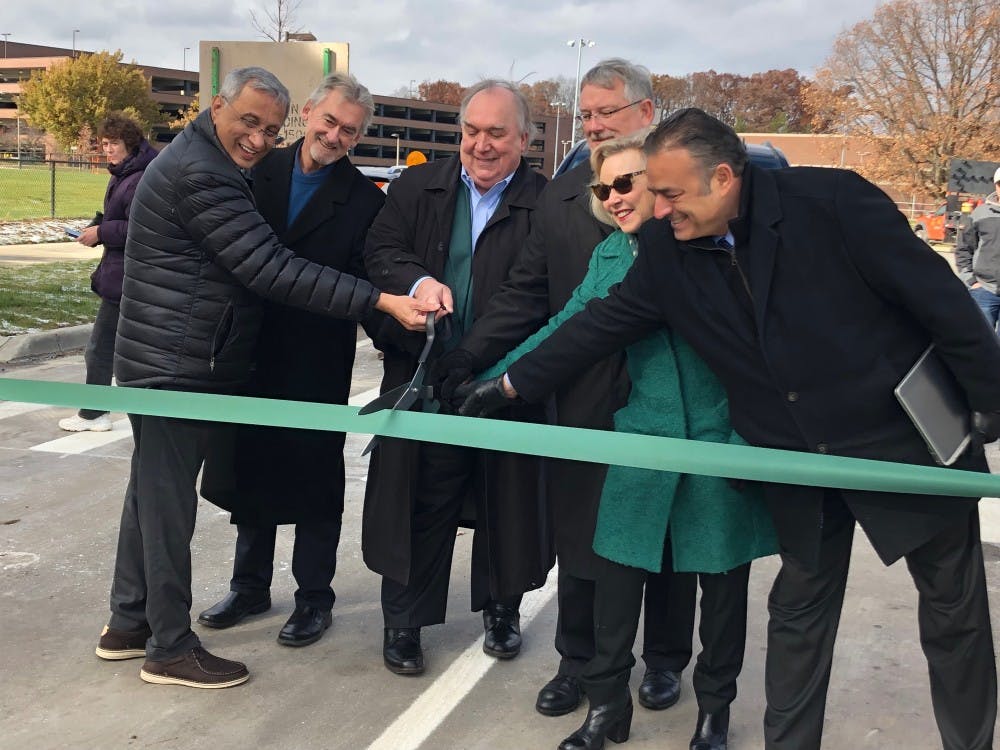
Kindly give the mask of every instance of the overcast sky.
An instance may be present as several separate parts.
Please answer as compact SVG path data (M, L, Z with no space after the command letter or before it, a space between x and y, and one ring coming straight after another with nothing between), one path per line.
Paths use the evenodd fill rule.
M296 13L297 26L324 41L349 42L351 71L376 94L389 94L416 81L446 79L468 84L487 76L535 81L560 75L575 79L578 50L567 47L568 40L578 36L595 41L595 47L583 49L582 70L605 57L622 56L647 66L654 73L680 75L703 70L746 74L772 69L794 68L806 76L823 63L838 32L872 16L879 0L698 0L566 1L514 0L382 0L303 1ZM274 0L106 0L78 5L61 0L8 1L0 12L0 33L9 33L10 41L71 47L75 28L77 49L92 51L121 49L127 62L181 68L186 46L188 68L196 67L199 40L263 40L250 23L250 8L274 7Z

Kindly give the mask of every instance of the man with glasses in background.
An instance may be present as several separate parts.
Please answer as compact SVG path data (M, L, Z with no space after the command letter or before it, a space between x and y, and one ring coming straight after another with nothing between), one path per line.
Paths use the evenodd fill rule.
M408 297L382 294L365 280L301 258L282 244L256 208L248 173L273 147L289 110L289 92L271 72L252 66L230 71L212 102L147 169L134 195L125 253L125 271L115 355L115 374L119 386L154 389L242 393L250 375L262 313L261 298L332 316L358 320L380 309L414 330L423 329L426 305ZM197 510L196 477L211 447L228 441L226 425L189 419L129 414L135 444L123 510L110 600L111 618L100 637L96 655L108 661L146 657L139 676L146 682L223 689L247 681L249 674L245 664L211 655L190 628L191 586L191 542Z
M613 231L590 212L588 187L593 177L589 160L585 161L548 184L542 192L526 244L506 283L456 349L441 360L435 372L445 397L473 372L490 366L561 310L585 276L593 249ZM595 655L594 584L600 560L591 549L597 512L607 466L553 459L546 464L546 492L552 515L558 560L558 615L555 645L561 657L557 673L539 692L535 708L544 715L557 716L574 711L583 698L579 676L584 665ZM697 575L673 573L668 544L661 574L650 574L646 584L643 656L647 668L639 692L639 702L648 709L661 710L676 704L680 695L680 674L691 659ZM582 78L577 119L591 148L603 141L635 133L652 124L654 116L652 81L648 70L618 57L599 62ZM565 426L613 430L613 414L626 403L629 385L623 354L616 354L587 369L555 393L556 423Z

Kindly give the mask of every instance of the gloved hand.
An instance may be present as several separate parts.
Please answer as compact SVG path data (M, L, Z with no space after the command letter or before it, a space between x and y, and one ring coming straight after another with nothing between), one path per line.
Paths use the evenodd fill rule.
M988 412L984 412L972 411L972 425L973 431L981 443L984 444L993 442L1000 438L1000 412L996 411Z
M466 350L459 348L444 354L435 361L431 371L429 382L433 389L435 398L442 403L450 402L453 398L458 387L471 379L477 363L473 354Z
M485 417L498 410L511 405L519 400L516 396L508 396L505 390L503 379L505 375L501 375L495 378L484 381L475 381L462 385L455 389L454 398L463 400L458 409L458 413L463 416Z

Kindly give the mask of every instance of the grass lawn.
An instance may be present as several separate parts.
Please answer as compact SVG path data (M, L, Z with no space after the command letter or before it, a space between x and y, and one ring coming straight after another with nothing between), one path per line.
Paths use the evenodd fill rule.
M16 165L6 165L0 162L0 221L48 218L89 218L102 208L105 190L111 175L103 168L97 170L57 165L55 169L55 216L52 217L51 202L52 170L48 164L23 164L20 169Z
M91 260L54 263L43 263L24 266L0 267L0 335L10 335L93 322L100 299L90 289L90 275L97 264Z

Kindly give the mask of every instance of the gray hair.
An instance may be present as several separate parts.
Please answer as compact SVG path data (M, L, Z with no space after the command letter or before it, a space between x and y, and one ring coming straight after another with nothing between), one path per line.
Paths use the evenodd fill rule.
M361 128L361 135L365 134L373 122L375 106L373 98L368 88L359 83L352 74L335 72L330 74L313 90L308 99L308 103L313 106L324 100L332 91L339 91L347 102L362 107L365 113L363 124Z
M687 150L701 169L706 190L709 185L713 171L720 164L728 164L737 177L742 175L748 162L746 147L733 128L700 109L691 107L674 111L656 127L647 139L644 148L646 155L650 156L665 150L681 148Z
M509 81L498 79L484 79L467 89L460 106L459 117L460 124L465 122L465 114L469 103L474 96L483 91L494 89L501 89L509 91L514 97L517 108L518 127L521 134L527 134L529 143L537 136L537 128L532 119L530 105L527 99L515 84Z
M592 85L607 89L613 88L620 79L624 84L624 95L630 102L648 99L653 100L653 89L650 71L646 67L633 64L622 58L610 58L601 61L587 72L581 80L580 86Z
M631 150L642 151L647 137L652 131L653 127L648 127L629 135L600 142L591 153L590 162L593 174L592 184L597 184L600 180L600 172L606 159L610 156ZM603 202L591 193L590 198L590 207L593 214L599 221L612 226L617 226L612 216L603 206ZM644 161L646 156L643 152Z
M278 104L282 106L287 115L290 104L290 96L288 90L274 74L261 67L245 67L231 70L226 76L219 91L219 96L227 101L231 101L239 96L245 87L249 86L251 89L263 92L275 99Z

